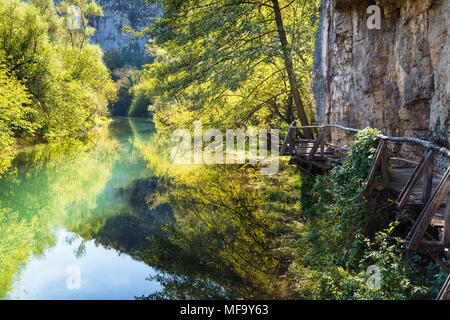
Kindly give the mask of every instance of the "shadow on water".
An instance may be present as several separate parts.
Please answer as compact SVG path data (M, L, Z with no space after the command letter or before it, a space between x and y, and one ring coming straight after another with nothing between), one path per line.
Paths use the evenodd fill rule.
M188 298L267 298L276 284L274 275L279 263L268 253L272 245L270 234L270 223L259 210L263 200L256 187L251 185L251 172L231 166L181 168L170 165L170 143L154 134L154 126L152 121L122 118L112 120L108 130L100 131L93 147L77 147L76 152L66 153L70 147L57 146L57 150L37 149L21 156L15 171L0 180L0 298L26 297L19 290L30 292L32 297L53 298L50 282L55 295L67 291L65 270L59 270L59 278L51 276L39 287L30 281L44 268L56 268L57 263L51 255L58 255L63 259L69 251L83 266L82 271L90 281L91 291L70 292L69 298L107 298L110 287L101 284L99 278L110 272L115 275L113 282L138 270L149 278L129 280L127 284L117 285L118 295L113 298L132 298L136 296L147 299ZM61 229L66 240L60 242ZM117 253L110 257L109 249ZM97 253L102 248L108 252Z

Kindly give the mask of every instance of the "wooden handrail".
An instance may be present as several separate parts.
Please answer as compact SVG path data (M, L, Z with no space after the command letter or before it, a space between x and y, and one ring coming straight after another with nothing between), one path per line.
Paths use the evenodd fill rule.
M450 273L450 269L439 259L437 252L450 248L450 168L448 168L443 176L434 172L435 162L435 154L438 153L450 159L450 150L419 138L405 137L394 137L378 134L378 146L368 176L364 185L365 190L371 186L379 166L384 180L376 185L390 187L395 186L395 182L401 181L400 177L390 185L391 176L395 179L395 174L390 176L389 171L394 171L389 165L387 142L400 143L408 143L418 145L425 149L424 155L419 162L391 156L390 160L402 161L416 165L406 184L402 189L395 203L399 209L403 209L406 205L411 205L410 210L422 209L407 237L407 248L411 250L423 249L428 251L432 257L446 272ZM296 155L300 161L309 165L308 172L311 172L312 161L317 159L316 167L324 169L321 161L325 162L330 161L324 154L324 145L331 146L331 144L325 142L327 128L334 128L359 134L362 130L350 128L335 124L325 124L323 125L298 126L290 125L282 150L286 149L289 144L290 155L295 144L295 134L298 129L321 129L310 149L305 147ZM439 241L424 240L424 236L437 213L445 203L445 209L442 234ZM421 180L422 182L421 202L408 203L411 197ZM449 276L437 299L450 298L450 275ZM433 192L433 176L440 177L440 181ZM442 227L440 217L438 222L433 226ZM321 157L315 157L321 147Z
M427 229L431 222L434 215L442 201L447 194L448 188L450 184L450 168L448 168L443 178L440 182L431 198L425 206L410 232L407 238L411 239L408 245L408 249L417 250L419 246L420 242L424 235Z
M436 299L437 300L444 300L447 296L449 294L450 288L450 275L449 275L446 280Z
M408 137L394 137L380 134L376 136L382 140L400 143L410 143L419 145L427 149L431 149L444 155L450 158L450 150L444 147L441 147L431 142L416 138ZM346 127L340 125L334 124L326 124L324 125L298 126L291 126L290 128L300 129L323 128L335 128L356 133L361 132L363 130Z

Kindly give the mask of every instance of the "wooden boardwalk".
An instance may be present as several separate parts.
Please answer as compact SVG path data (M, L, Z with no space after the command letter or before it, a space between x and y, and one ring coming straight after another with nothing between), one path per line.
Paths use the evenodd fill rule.
M438 172L435 159L439 155L450 159L450 150L420 139L407 137L391 137L379 135L379 144L370 170L364 186L368 190L381 186L390 190L398 196L395 204L414 224L407 237L407 245L409 250L425 250L450 275L450 267L439 258L444 255L450 256L450 201L449 197L450 177L450 166L443 175ZM327 142L332 130L341 130L356 133L361 130L335 125L323 125L325 126L290 127L279 155L291 157L290 163L296 165L302 170L312 173L323 173L342 163L349 148L345 146L337 146ZM389 144L400 144L413 144L422 148L424 154L419 162L395 157L389 149ZM315 140L298 139L297 135L306 128L311 129L316 128L320 130ZM449 276L437 299L450 299L450 276ZM374 182L377 175L381 178L378 182Z

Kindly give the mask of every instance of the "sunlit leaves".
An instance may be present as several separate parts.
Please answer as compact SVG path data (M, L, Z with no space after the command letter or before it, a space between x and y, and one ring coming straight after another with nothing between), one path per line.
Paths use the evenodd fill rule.
M37 0L26 2L14 0L0 0L0 73L0 116L1 138L0 174L8 165L18 144L25 145L42 141L59 141L69 138L81 138L94 126L96 117L107 114L107 103L115 98L115 87L110 77L109 72L102 62L102 52L99 47L89 44L86 34L81 34L74 43L74 38L68 36L69 30L64 19L58 16L53 1ZM79 5L84 19L101 14L101 10L92 2L72 2ZM64 6L70 2L66 1L60 6Z
M222 1L185 1L181 4L177 1L162 1L165 8L164 16L153 25L147 28L147 32L154 38L150 45L151 52L161 52L158 63L151 65L143 74L141 87L146 86L148 95L155 99L156 111L164 126L188 126L193 117L215 127L244 127L249 125L268 126L277 126L282 122L292 122L294 110L290 106L289 87L272 10L264 1L246 2L224 0ZM312 71L312 56L314 35L317 23L318 1L281 1L283 16L291 45L290 51L293 58L295 71L298 75L298 85L311 117L313 112L311 95L309 90ZM172 110L176 110L181 115L174 119Z

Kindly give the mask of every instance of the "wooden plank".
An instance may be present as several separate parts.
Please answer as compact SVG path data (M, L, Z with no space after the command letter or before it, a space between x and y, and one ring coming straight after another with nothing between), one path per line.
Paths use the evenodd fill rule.
M383 186L387 186L389 183L389 167L387 150L386 150L382 153L381 158L381 163L383 182Z
M434 157L432 156L431 155L431 159L425 170L423 178L424 180L423 186L422 201L425 203L427 203L431 197L432 192L433 180Z
M420 180L425 170L430 163L433 158L432 156L433 152L432 150L428 150L422 158L419 163L414 170L407 183L402 191L399 196L397 202L398 209L402 209L407 202L410 196L413 192Z
M382 156L385 151L386 147L386 143L384 140L380 140L377 150L375 154L374 160L372 163L371 170L370 168L369 174L366 181L363 188L367 189L372 182L375 176L375 174L381 160Z
M322 141L320 145L320 149L321 157L324 157L325 153L325 139L322 139Z
M450 275L449 275L446 280L437 297L436 300L443 300L450 299Z
M288 132L286 136L282 147L280 153L280 155L284 155L288 145L289 145L289 154L292 154L293 148L293 143L297 129L295 127L291 126L290 125Z
M437 251L432 251L434 252L430 252L430 255L435 262L448 274L450 274L450 269L440 258L436 252Z
M419 217L409 234L407 238L411 239L408 245L408 249L415 250L419 247L420 241L423 237L435 214L442 202L448 191L448 187L450 183L450 166L446 172L444 176L430 200L425 207Z
M450 196L448 193L447 195L447 201L445 211L444 223L443 236L443 243L445 247L450 248Z
M325 130L327 129L323 128L322 128L308 156L308 159L312 159L315 155L318 149L321 145L324 138Z
M429 253L444 251L445 249L443 245L440 241L433 241L425 240L421 240L419 243L419 248L431 252Z

